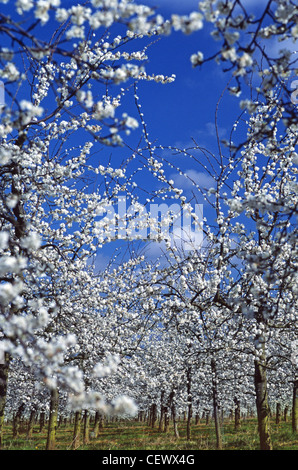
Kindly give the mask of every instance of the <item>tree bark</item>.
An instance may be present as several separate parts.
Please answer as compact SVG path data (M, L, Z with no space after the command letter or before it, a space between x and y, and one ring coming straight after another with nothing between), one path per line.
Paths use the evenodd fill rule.
M166 405L164 408L164 432L166 433L168 432L169 422L169 417L168 408Z
M94 433L94 437L97 438L99 434L100 418L100 413L97 411L96 411L94 424L93 433Z
M279 424L281 419L281 404L278 402L276 405L276 424Z
M58 391L55 387L55 389L51 390L50 412L49 418L48 429L48 434L47 439L46 450L54 450L56 445L56 436L57 422L58 412L59 396Z
M32 436L33 432L33 427L36 415L36 408L32 409L30 415L27 428L27 437L29 440Z
M177 419L176 412L176 406L174 401L173 399L172 406L172 414L173 420L174 434L177 439L179 439L179 435Z
M176 391L172 390L169 396L168 401L168 407L164 408L166 409L170 409L173 422L173 424L174 434L177 439L179 438L179 434L178 427L176 410L175 399L175 392Z
M288 412L289 409L288 406L285 406L284 413L284 421L287 422Z
M89 443L89 428L90 418L90 414L88 410L85 410L84 415L84 422L83 437L83 441L84 445L90 444Z
M268 401L267 380L265 364L265 359L264 355L260 360L255 360L255 372L254 376L256 399L256 404L258 420L258 425L260 444L260 450L272 450L272 446L269 427L269 419L270 413Z
M80 439L81 423L81 411L77 411L75 414L75 418L74 429L72 446L73 450L75 450L79 447L80 443Z
M39 432L42 432L45 425L45 413L43 410L40 414L39 423Z
M187 370L187 391L188 405L187 424L187 440L190 440L191 438L191 430L192 410L192 404L191 385L191 368L190 366Z
M165 391L163 390L161 392L160 407L160 411L159 428L160 433L163 429L164 413L164 401Z
M293 389L293 393L292 412L292 429L293 433L297 433L298 431L298 379L295 379L294 382Z
M240 408L240 402L238 398L236 396L234 399L235 406L234 421L234 426L235 430L238 430L240 427L240 419L241 415Z
M8 374L9 370L9 355L6 353L4 353L4 364L0 364L0 449L3 448L3 435L4 431L3 430L4 422L5 410L7 391Z
M222 438L220 424L219 403L218 398L217 383L217 379L216 364L214 359L212 358L211 362L212 378L212 385L213 403L213 407L215 426L216 434L217 448L218 450L222 450Z
M150 414L151 416L150 421L152 429L153 427L154 429L155 425L157 418L157 406L154 402L151 406Z
M13 422L13 438L17 438L19 434L20 430L20 423L25 406L23 402L19 407L14 417Z

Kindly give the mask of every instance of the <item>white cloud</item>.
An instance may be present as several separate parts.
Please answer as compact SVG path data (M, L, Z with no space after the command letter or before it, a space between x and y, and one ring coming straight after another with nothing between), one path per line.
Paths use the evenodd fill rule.
M181 229L177 228L170 235L170 244L172 248L175 248L179 251L185 251L202 250L204 242L204 238L203 231L191 227L181 228ZM156 261L158 260L161 264L167 263L168 257L169 255L167 246L165 241L158 242L152 241L147 244L144 252L147 258Z
M281 55L280 51L284 49L290 51L292 55L292 60L296 59L296 55L294 58L294 54L297 54L297 50L298 48L297 43L293 43L295 42L291 39L288 39L283 41L279 41L278 38L273 37L275 38L271 39L270 39L263 42L264 45L267 50L265 51L272 57L278 57Z
M94 268L94 270L96 273L104 271L107 267L110 261L111 261L111 257L99 251L95 257L89 264L93 264Z
M225 128L219 126L218 125L216 129L215 123L209 122L206 124L206 130L209 136L216 137L218 132L219 137L222 138L226 135L227 131Z
M182 174L177 173L170 176L172 180L173 178L174 183L178 188L187 190L190 189L195 189L196 186L202 189L208 189L214 186L214 180L211 176L206 173L202 172L192 169L188 169Z

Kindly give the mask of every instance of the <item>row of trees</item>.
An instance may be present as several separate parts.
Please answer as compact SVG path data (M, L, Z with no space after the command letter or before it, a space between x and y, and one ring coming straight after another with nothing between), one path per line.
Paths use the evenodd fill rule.
M1 114L0 183L1 224L0 305L1 345L5 355L0 366L0 442L5 414L9 417L20 409L49 413L49 449L53 444L58 409L116 414L134 414L153 405L179 413L187 408L189 416L213 408L219 449L222 445L219 420L222 410L257 406L261 449L272 449L268 423L271 399L292 407L293 429L297 433L297 152L297 112L287 82L296 67L290 45L297 39L297 8L291 0L279 2L268 1L253 20L244 1L220 2L212 0L200 2L200 12L165 19L149 7L126 0L94 0L87 4L62 8L58 1L18 1L12 6L5 0L0 17L0 72L8 101ZM241 119L234 124L230 142L220 142L216 113L217 150L214 154L194 143L193 148L174 150L211 175L215 185L207 190L194 182L194 194L203 194L211 215L203 224L204 244L186 251L166 242L164 257L154 262L128 246L127 261L111 260L111 264L100 272L95 269L99 251L114 241L116 229L128 220L135 223L146 193L146 201L179 201L181 209L191 210L191 205L169 176L174 164L161 157L164 147L151 142L136 88L139 81L173 82L174 77L147 74L145 64L151 39L178 30L188 34L201 30L208 21L212 26L211 35L221 43L216 54L209 58L198 52L189 59L195 67L212 58L225 65L236 85L227 87L232 94L246 93L246 77L257 71L260 81L255 89L249 84L250 100L241 100ZM120 215L108 211L123 193L130 200L133 210ZM263 42L278 38L285 47L276 58L269 55ZM153 218L148 218L159 242L163 235ZM118 112L131 99L134 106ZM141 188L139 174L149 183Z

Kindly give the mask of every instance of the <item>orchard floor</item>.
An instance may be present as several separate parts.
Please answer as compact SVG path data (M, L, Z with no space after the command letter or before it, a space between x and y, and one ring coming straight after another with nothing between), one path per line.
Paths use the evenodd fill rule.
M178 427L180 436L179 440L175 438L171 426L167 433L159 432L157 428L152 429L147 424L133 421L107 422L97 438L92 437L92 426L90 426L91 435L89 444L81 444L77 450L196 450L216 450L216 440L213 422L207 425L203 423L192 425L191 440L187 441L186 436L186 427L184 421L180 422ZM222 428L223 450L258 450L259 446L256 421L253 419L242 421L240 430L235 431L232 422L225 422ZM12 429L10 425L6 425L4 431L3 450L45 450L47 435L46 429L39 433L37 425L31 438L26 438L25 434L20 433L18 438L12 439ZM290 422L281 422L278 426L272 421L271 426L271 434L274 450L298 450L298 435L292 433ZM57 428L56 443L56 450L72 450L73 426L62 426Z

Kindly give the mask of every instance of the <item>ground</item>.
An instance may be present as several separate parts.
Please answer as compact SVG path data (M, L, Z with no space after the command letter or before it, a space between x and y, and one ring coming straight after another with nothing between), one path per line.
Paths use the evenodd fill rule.
M202 420L198 425L192 424L191 440L187 441L186 436L186 423L182 421L178 424L180 439L175 438L171 426L167 433L159 432L156 426L154 430L145 423L130 421L107 422L97 438L92 437L92 423L90 427L91 434L89 445L83 445L83 436L78 450L178 450L216 450L216 440L213 422L207 425ZM222 427L223 445L223 450L259 450L259 445L256 419L248 419L242 421L240 429L235 431L233 421L225 421ZM21 432L18 438L12 439L12 429L10 425L5 425L4 450L45 450L47 434L46 428L40 433L38 423L33 432L32 438L28 438ZM298 450L298 435L292 433L290 422L282 422L277 426L272 418L271 427L272 439L274 450ZM57 450L70 450L73 438L73 425L62 425L57 428Z

